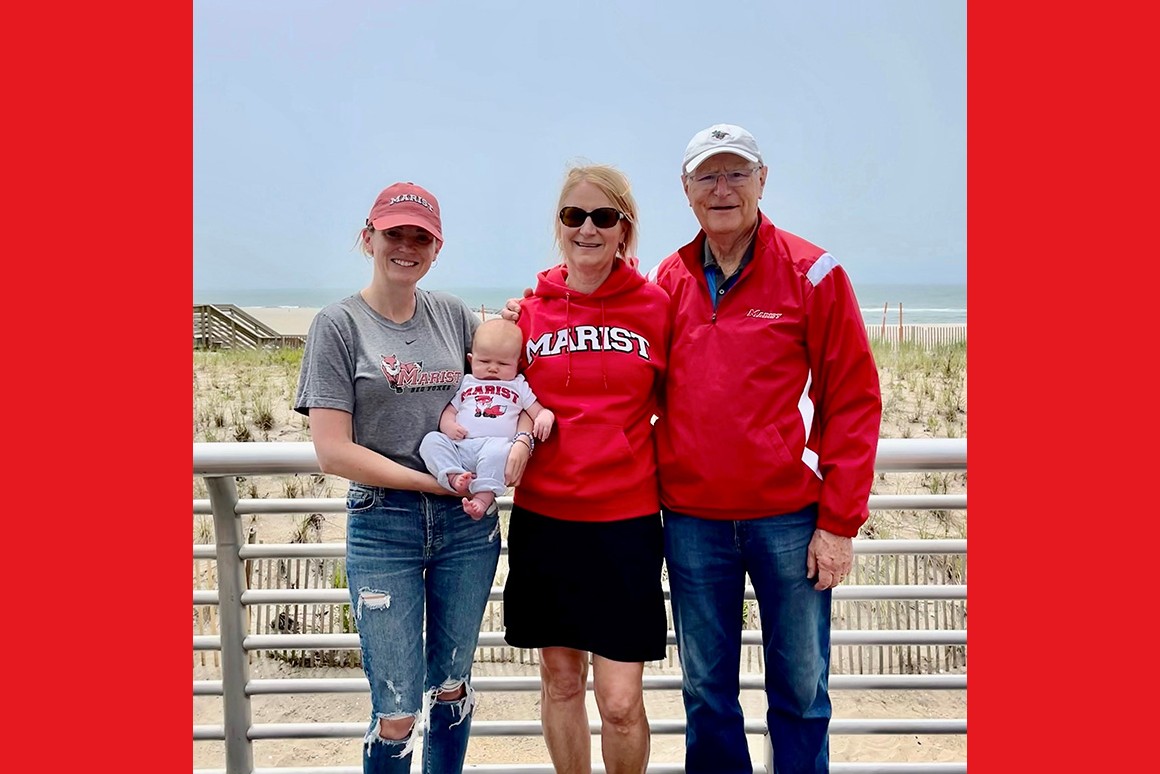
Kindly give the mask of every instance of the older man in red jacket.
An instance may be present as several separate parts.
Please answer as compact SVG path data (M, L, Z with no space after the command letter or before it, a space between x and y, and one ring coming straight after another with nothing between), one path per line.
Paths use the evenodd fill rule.
M867 516L881 414L879 383L860 310L847 274L829 252L776 226L758 207L769 172L754 137L739 125L717 124L695 134L685 151L682 170L683 189L702 229L691 242L660 263L649 275L671 295L672 333L664 406L655 427L666 552L687 719L685 772L723 774L752 771L738 695L744 577L749 574L759 603L766 674L767 720L777 774L829 771L828 751L831 590L848 574L853 558L852 539Z

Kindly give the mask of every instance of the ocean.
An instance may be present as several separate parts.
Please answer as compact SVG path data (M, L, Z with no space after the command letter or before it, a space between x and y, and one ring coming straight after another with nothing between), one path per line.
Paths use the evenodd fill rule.
M901 304L902 322L910 324L967 323L966 284L891 284L859 283L854 288L866 323L881 324L885 305L887 324L898 325ZM194 291L194 304L211 303L232 304L244 307L319 308L353 293L358 288L291 288L285 289ZM499 310L507 299L522 294L522 288L442 287L428 286L421 283L421 287L430 290L444 290L460 296L474 309Z

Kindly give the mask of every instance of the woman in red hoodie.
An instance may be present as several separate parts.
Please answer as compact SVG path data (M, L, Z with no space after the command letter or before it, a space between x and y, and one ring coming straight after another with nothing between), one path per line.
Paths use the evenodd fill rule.
M536 448L514 497L509 533L509 572L504 591L505 640L514 647L539 648L542 682L541 713L546 743L557 771L590 772L590 734L584 698L590 653L595 693L602 724L602 753L607 772L644 772L651 744L642 693L643 663L664 658L667 627L661 579L663 548L652 424L665 366L669 333L668 295L636 270L637 208L625 175L610 166L594 165L570 169L561 190L555 234L564 262L539 274L535 295L522 301L518 323L524 334L523 373L543 404L556 412L557 430Z

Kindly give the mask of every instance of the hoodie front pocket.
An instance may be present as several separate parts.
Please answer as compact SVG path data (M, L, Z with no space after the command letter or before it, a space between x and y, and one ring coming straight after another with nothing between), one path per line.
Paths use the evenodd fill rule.
M633 457L630 446L622 428L614 425L598 424L560 423L555 432L555 444L549 445L551 452L542 461L549 476L559 476L567 478L573 483L584 485L613 476L623 476L632 470Z

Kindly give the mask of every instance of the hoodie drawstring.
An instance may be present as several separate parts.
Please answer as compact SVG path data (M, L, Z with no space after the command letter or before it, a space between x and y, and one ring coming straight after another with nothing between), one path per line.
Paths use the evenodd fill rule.
M569 387L570 383L572 358L572 347L568 345L566 355L567 365L566 380L565 387ZM569 291L565 296L566 305L565 324L567 330L571 330L570 309L570 302L571 294Z
M605 343L600 348L600 358L603 382L605 391L608 392L608 387L605 358L606 356L607 340L609 336L608 328L606 323L605 308L605 303L602 298L600 301L601 317L601 326L605 339Z

